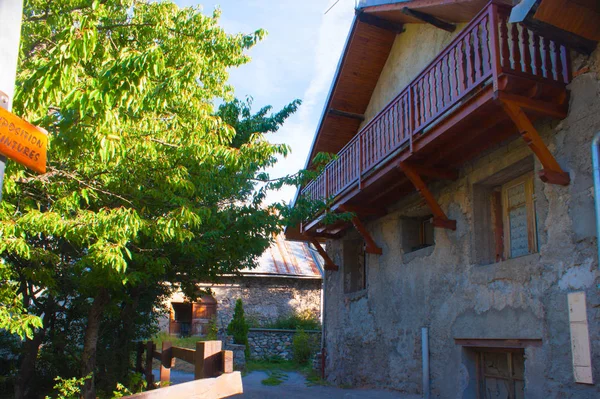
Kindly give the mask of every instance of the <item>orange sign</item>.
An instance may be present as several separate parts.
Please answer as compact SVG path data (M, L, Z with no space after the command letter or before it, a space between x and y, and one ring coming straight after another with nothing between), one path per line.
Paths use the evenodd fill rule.
M46 163L47 157L46 153L48 140L46 131L31 124L1 107L0 108L0 153L13 160L37 172L42 173L46 173Z

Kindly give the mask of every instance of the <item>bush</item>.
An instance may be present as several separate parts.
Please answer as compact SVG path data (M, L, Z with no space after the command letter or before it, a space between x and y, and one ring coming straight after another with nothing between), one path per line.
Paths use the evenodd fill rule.
M227 328L228 334L233 336L234 343L236 344L245 345L246 349L245 350L246 358L249 358L250 354L248 340L248 333L249 327L245 320L242 299L237 299L236 301L233 318Z
M55 399L79 399L81 396L81 390L86 380L92 378L91 374L84 377L78 379L74 377L69 379L58 377L55 378L56 384L54 385L54 389L56 393ZM45 399L53 399L49 396L46 396Z
M321 325L319 319L313 315L313 313L307 310L300 313L294 313L286 317L280 317L274 322L265 325L265 328L282 329L290 329L294 330L298 329L307 330L321 330Z
M208 325L208 332L206 336L206 340L217 340L218 336L218 328L216 316L213 316L210 321Z
M303 330L299 329L294 336L292 344L293 354L293 359L299 364L307 364L310 360L312 356L316 351L317 347L317 343L315 337L312 337Z

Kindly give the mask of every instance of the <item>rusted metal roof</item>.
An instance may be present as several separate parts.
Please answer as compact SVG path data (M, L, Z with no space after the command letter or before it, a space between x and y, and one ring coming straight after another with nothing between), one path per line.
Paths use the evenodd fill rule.
M276 237L274 242L260 257L257 261L257 267L253 269L244 269L239 272L246 276L282 277L299 278L322 278L323 260L310 245L309 243L303 242L287 241L282 233Z

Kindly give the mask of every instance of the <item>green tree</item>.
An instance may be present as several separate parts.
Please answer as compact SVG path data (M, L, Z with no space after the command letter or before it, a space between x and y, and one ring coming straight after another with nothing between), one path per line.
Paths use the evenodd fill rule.
M273 115L267 107L252 115L249 103L233 99L233 89L227 84L228 70L250 60L245 52L264 36L262 29L249 34L227 34L218 26L219 10L207 17L194 8L180 8L173 3L138 0L26 0L15 112L49 131L48 172L39 176L12 162L8 165L0 214L0 253L9 271L1 276L13 289L0 299L3 307L20 297L19 308L44 319L39 329L39 319L19 320L19 312L0 313L2 327L29 336L23 343L15 392L17 399L31 395L40 345L47 340L53 344L43 349L68 358L56 366L65 377L95 375L84 383L84 398L96 398L95 380L109 372L96 368L98 358L106 368L112 363L98 350L98 344L122 354L131 340L150 331L139 331L156 316L152 309L169 290L181 287L190 298L198 294L196 283L251 266L285 222L302 220L300 213L315 209L313 204L304 203L293 211L283 204L264 206L265 190L302 182L315 171L273 180L263 171L289 152L287 146L269 143L262 133L274 132L299 105L296 101ZM213 103L224 100L225 104L216 113ZM12 320L24 329L9 327ZM105 338L116 331L116 339Z
M245 319L242 299L240 297L236 300L233 317L230 323L227 328L228 334L232 336L235 344L245 345L245 353L247 358L249 358L250 354L248 339L249 326Z

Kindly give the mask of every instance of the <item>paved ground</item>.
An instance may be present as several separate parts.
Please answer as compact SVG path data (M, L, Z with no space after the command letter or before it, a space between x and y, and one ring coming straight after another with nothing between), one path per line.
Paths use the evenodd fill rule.
M287 378L284 382L277 386L265 386L260 382L269 376L264 372L256 371L243 377L244 394L235 396L232 398L241 399L277 399L281 398L290 399L302 399L306 398L313 399L420 399L420 396L414 395L404 395L394 392L384 390L366 389L346 389L324 386L307 386L305 378L301 374L294 372L287 372ZM171 373L171 379L172 383L179 383L193 380L193 374L172 370ZM155 378L158 378L158 371L154 369Z

